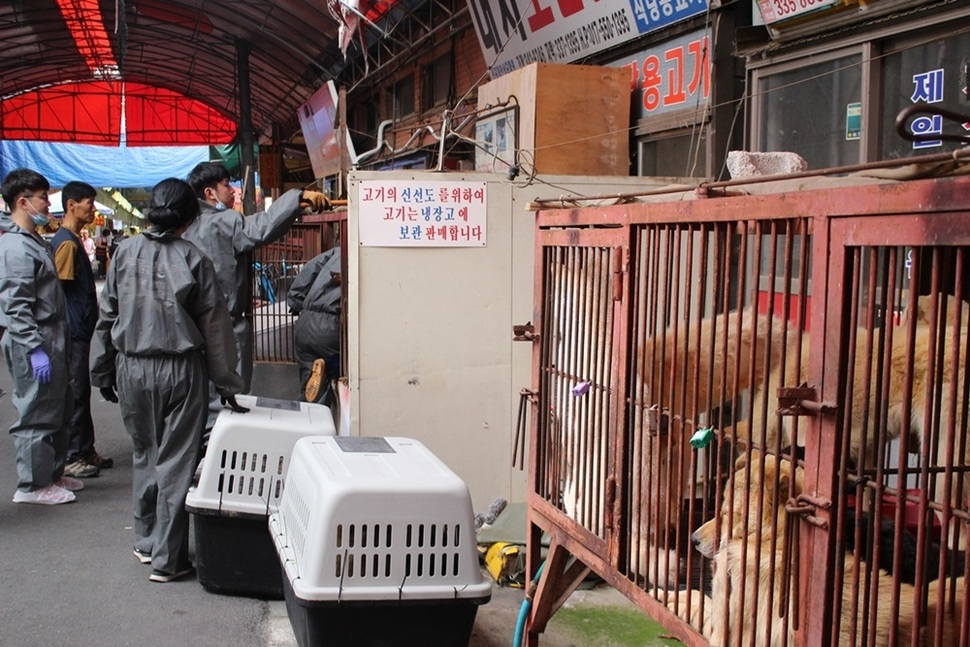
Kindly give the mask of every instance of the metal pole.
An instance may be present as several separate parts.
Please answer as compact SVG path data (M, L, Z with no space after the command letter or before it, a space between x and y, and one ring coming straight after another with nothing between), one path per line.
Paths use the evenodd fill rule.
M345 197L345 185L350 168L350 164L349 153L347 144L348 138L347 113L347 92L345 88L340 88L338 92L338 118L339 122L338 135L339 140L338 145L338 149L340 152L340 168L338 179L336 197Z
M255 161L253 153L254 135L251 116L252 116L249 67L249 44L241 39L236 39L239 91L239 134L240 156L243 192L242 198L243 212L248 215L256 212L255 195Z

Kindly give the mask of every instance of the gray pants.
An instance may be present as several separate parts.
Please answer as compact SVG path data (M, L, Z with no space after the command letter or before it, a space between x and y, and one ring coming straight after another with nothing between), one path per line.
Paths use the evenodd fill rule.
M95 431L91 411L91 389L89 360L90 356L90 341L84 340L72 339L70 358L70 371L72 380L73 396L73 412L68 423L69 437L68 459L72 460L85 455L94 449Z
M69 341L65 321L41 325L45 350L51 359L52 377L48 384L40 384L34 380L27 348L12 341L7 331L0 340L5 360L13 382L12 402L20 417L9 429L15 445L18 490L31 491L48 486L62 477L68 446L67 424L72 411L73 397L68 370Z
M163 355L144 357L118 355L117 364L118 393L123 420L133 444L133 493L135 549L152 554L152 568L171 573L188 567L189 519L184 504L193 476L206 417L206 389L208 381L203 358L199 352L184 355Z
M253 345L251 319L244 317L240 317L233 320L233 329L237 352L237 371L244 381L244 388L241 393L248 394L250 390L253 371ZM208 386L209 408L203 438L203 447L207 445L210 433L222 408L221 399L214 384L210 382Z
M321 395L325 394L332 380L340 377L340 317L336 312L320 312L304 310L300 315L294 326L294 350L299 369L301 391L302 393L311 374L314 361L319 358L326 359L324 379L324 386L321 390Z

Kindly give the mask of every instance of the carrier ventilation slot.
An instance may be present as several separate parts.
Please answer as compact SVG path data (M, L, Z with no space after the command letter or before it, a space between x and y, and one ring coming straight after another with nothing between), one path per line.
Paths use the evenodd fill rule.
M281 517L284 531L288 534L291 545L300 559L304 555L306 531L309 521L309 506L295 487L286 500Z
M337 524L335 531L335 577L344 579L387 578L391 576L393 563L392 552L385 552L394 548L394 526L390 524ZM408 524L403 528L404 548L411 549L404 554L404 575L409 578L456 578L460 572L460 553L454 550L461 545L460 524Z
M283 481L281 477L285 466L285 456L271 456L262 452L249 452L234 450L222 450L220 458L220 473L217 484L217 491L226 494L233 494L265 500L266 494L270 495L273 501L279 501L282 494ZM267 469L275 462L276 475L267 475ZM267 484L275 480L275 485L269 488ZM269 481L267 476L273 476Z

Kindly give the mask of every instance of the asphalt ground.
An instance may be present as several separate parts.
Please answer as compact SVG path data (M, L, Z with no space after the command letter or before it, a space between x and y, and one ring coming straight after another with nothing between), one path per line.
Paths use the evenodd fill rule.
M266 601L209 594L193 576L166 584L148 582L150 566L141 564L132 556L131 447L116 404L104 402L95 390L92 406L96 429L96 448L102 455L113 457L116 465L85 481L75 503L53 506L14 504L11 499L17 485L12 442L8 435L0 444L0 565L0 646L47 647L75 645L210 645L259 646L267 644L264 632L268 608ZM0 400L0 428L8 429L17 416L8 396L13 387L5 366L0 373L0 387L9 393Z
M97 451L116 460L114 466L87 480L75 503L53 506L14 504L11 500L17 482L11 438L0 440L0 643L2 647L134 646L145 647L180 645L252 647L293 647L296 643L283 602L209 593L193 575L167 584L149 582L150 566L140 564L132 555L131 459L130 440L124 429L117 405L103 401L96 391L92 403ZM512 644L516 619L524 594L522 590L493 586L493 600L479 609L469 647L498 647ZM292 400L299 385L295 365L259 364L255 370L253 394ZM564 647L593 644L554 618L539 641L543 647ZM7 430L17 417L9 396L13 386L5 366L0 371L0 388L8 393L0 399L0 429ZM625 599L608 589L586 594L579 606L632 608ZM628 644L611 640L607 632L593 641L598 645Z

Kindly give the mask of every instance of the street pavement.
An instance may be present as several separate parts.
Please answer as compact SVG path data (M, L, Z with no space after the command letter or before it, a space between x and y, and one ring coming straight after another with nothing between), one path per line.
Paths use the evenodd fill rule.
M283 602L213 594L201 587L194 575L166 584L148 582L150 566L139 564L132 555L131 460L130 442L122 423L117 404L104 402L95 390L92 404L98 452L115 459L115 466L85 481L75 503L56 506L14 504L11 500L16 484L13 444L7 433L0 443L0 647L134 646L145 647L180 645L251 647L293 647L296 643ZM481 608L471 645L475 647L496 647L510 644L522 591L497 588L493 604ZM292 399L299 387L295 365L257 365L253 391L257 395ZM7 392L0 400L0 429L7 430L17 417L9 398L13 387L5 366L0 371L0 388Z
M166 584L148 582L150 566L139 564L132 555L131 456L130 441L122 424L118 405L102 401L96 390L92 403L96 429L96 447L101 454L113 457L116 465L85 481L75 503L53 506L14 504L11 499L17 485L12 441L7 433L0 446L0 646L11 647L197 645L231 645L239 647L295 644L284 623L271 622L270 604L261 600L210 594L202 588L194 576ZM0 372L0 387L8 393L0 401L0 428L7 430L17 416L9 398L13 387L5 366ZM254 383L284 388L285 379L260 379ZM296 367L292 367L292 391L297 391Z
M92 403L98 452L115 459L115 466L88 480L74 503L55 506L15 504L10 501L17 485L12 442L7 433L0 445L0 647L88 647L196 645L202 647L294 647L296 643L283 602L214 594L204 590L194 575L166 584L149 582L150 566L140 564L132 555L131 458L130 442L121 420L118 405L105 402L95 390ZM523 590L493 586L493 600L479 609L469 647L504 647L511 644ZM293 399L299 388L296 365L257 364L252 393L268 397ZM11 381L5 366L0 369L0 388L8 393L0 398L0 429L7 430L17 417L10 400ZM554 617L541 639L542 647L564 647L578 644L570 633L559 628ZM629 605L609 589L600 594L610 604Z

